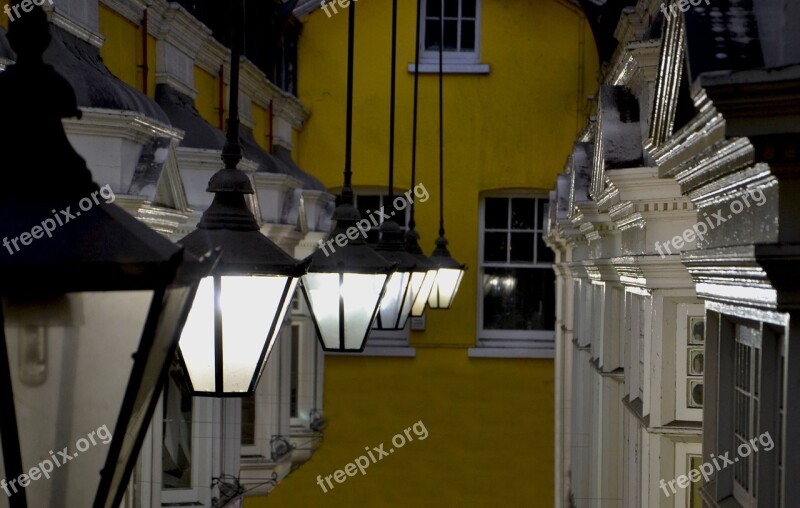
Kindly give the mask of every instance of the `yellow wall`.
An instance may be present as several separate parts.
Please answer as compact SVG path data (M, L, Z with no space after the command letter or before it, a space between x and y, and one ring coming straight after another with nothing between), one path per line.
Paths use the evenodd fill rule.
M220 125L219 116L220 101L219 100L219 77L210 74L199 67L195 67L194 72L194 85L198 92L198 96L195 101L195 105L202 118L211 125L222 129L225 125Z
M468 359L467 348L475 346L476 332L478 260L478 207L481 191L513 188L550 190L571 147L597 74L596 52L587 23L574 8L559 0L484 0L481 61L491 66L490 75L445 75L445 220L452 256L470 266L452 310L427 312L427 331L411 335L417 358L326 357L325 412L329 420L323 444L309 462L286 478L269 497L248 499L246 507L342 506L399 507L458 506L481 507L551 506L553 497L553 364L551 360L497 359ZM340 187L344 146L347 9L329 18L319 10L307 17L299 48L299 97L313 114L298 138L296 149L299 165L331 187ZM357 3L353 170L355 187L386 185L389 98L390 0L370 0ZM425 185L432 198L417 205L417 221L426 253L432 250L438 222L437 76L425 75L420 77L420 116L417 182ZM406 70L414 55L415 2L400 2L399 18L396 186L410 188L410 149L413 75ZM421 419L430 433L426 441L411 443L369 468L366 476L354 476L325 495L316 483L317 475L330 475L363 453L365 446L376 446Z
M478 213L479 193L484 190L510 188L551 189L570 149L577 130L578 108L593 91L597 68L595 51L585 21L571 8L556 0L483 1L482 61L492 66L490 75L445 75L445 225L453 257L471 266L451 313L429 313L428 332L415 340L426 345L439 344L469 346L475 342ZM298 147L299 165L317 176L329 187L340 186L343 166L347 13L341 12L329 18L320 10L309 16L300 41L299 68L299 97L313 113L301 134ZM355 186L386 186L387 171L390 22L390 1L374 0L358 4L356 43L353 170ZM417 205L417 221L424 251L431 252L438 227L438 157L437 76L420 76L420 115L417 178L431 193L430 201ZM405 68L414 58L414 2L401 3L399 16L396 186L410 188L410 150L413 77ZM582 34L586 36L584 82L579 102L579 41Z
M417 359L326 357L325 410L329 422L323 443L310 460L281 482L268 497L246 499L246 508L271 507L291 508L322 507L448 507L552 507L553 459L553 368L550 360L504 360L468 359L463 349L420 349ZM317 484L317 475L329 476L366 452L365 447L375 448L384 443L384 451L389 452L393 436L421 420L428 432L428 437L421 441L411 432L415 439L369 467L363 476L359 474L344 481L325 494Z
M253 130L253 134L256 141L265 151L269 151L269 130L268 126L269 122L269 111L259 105L253 104L251 107L251 114L253 119L256 123Z
M104 62L111 72L128 85L142 92L143 82L143 70L140 66L143 61L143 54L142 41L143 31L142 27L134 24L101 3L99 9L99 30L106 39L100 51ZM148 86L147 95L152 98L155 94L156 42L154 38L148 35L148 56L147 60L148 70Z

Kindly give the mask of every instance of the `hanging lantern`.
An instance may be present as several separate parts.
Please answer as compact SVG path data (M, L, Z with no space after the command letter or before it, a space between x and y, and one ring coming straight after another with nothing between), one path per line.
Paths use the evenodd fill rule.
M309 264L308 273L302 277L302 289L310 310L323 349L327 351L362 351L385 292L390 275L394 272L395 266L372 250L364 241L356 227L361 215L352 204L352 191L346 187L342 196L343 203L335 209L333 219L337 222L330 237L340 239L344 246L336 246L334 251L329 253L318 250L308 258Z

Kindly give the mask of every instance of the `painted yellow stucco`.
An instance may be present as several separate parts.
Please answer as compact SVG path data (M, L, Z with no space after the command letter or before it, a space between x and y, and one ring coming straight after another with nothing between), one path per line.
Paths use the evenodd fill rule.
M143 29L101 3L99 7L99 29L105 40L100 52L104 62L111 72L124 82L140 91L143 87L143 50L142 43ZM156 44L154 37L147 35L147 54L148 77L147 95L152 98L155 94Z
M269 151L269 129L268 125L269 121L269 111L259 105L253 104L251 108L251 113L252 117L255 122L255 125L253 129L253 134L256 141L262 149Z
M268 497L246 499L245 507L305 508L310 506L329 507L552 507L553 419L553 368L550 360L504 360L468 359L463 349L433 348L420 350L416 359L372 358L326 358L326 413L329 422L322 445L310 460L280 483ZM317 475L329 476L367 452L364 447L391 449L393 436L421 421L428 435L423 441L411 430L413 439L367 468L365 476L358 473L341 484L331 481L335 488L324 493L317 483Z
M211 125L221 128L219 116L220 112L219 89L219 77L211 74L196 66L194 70L194 86L198 91L198 95L195 101L195 105L202 118Z
M591 94L596 90L597 58L588 23L573 5L559 0L482 0L481 62L490 65L489 75L445 75L445 225L453 256L470 267L451 311L428 311L426 332L412 333L410 344L418 349L416 358L326 357L325 414L329 421L323 444L310 461L282 481L268 497L247 499L246 507L364 506L375 507L537 507L553 506L553 360L468 358L468 348L475 346L477 313L479 204L482 192L506 189L549 190L563 167ZM307 16L299 48L299 98L313 113L295 143L299 165L333 188L340 187L344 148L347 9L329 18L320 10ZM385 186L387 176L391 14L390 0L362 0L357 3L353 166L355 186ZM424 251L431 252L438 227L438 78L432 74L420 76L418 167L416 182L410 182L413 76L407 70L414 57L415 2L399 2L396 186L404 189L420 183L431 193L429 201L417 205L417 221ZM324 477L342 469L370 447L389 442L395 434L421 420L429 432L427 440L411 442L387 457L326 493L317 484L317 475Z

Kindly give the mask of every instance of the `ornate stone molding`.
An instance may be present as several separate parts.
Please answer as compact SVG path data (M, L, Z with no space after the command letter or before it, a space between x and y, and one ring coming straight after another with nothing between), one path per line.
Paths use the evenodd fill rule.
M142 22L144 10L148 8L148 3L144 0L100 0L100 2L132 23L139 26Z

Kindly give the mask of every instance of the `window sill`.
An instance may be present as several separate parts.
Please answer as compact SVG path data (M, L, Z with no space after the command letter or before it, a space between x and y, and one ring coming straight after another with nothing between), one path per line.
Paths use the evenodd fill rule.
M412 358L416 357L416 350L414 347L396 346L366 346L362 352L356 352L352 353L348 352L326 352L325 356L351 356L386 357L403 357Z
M477 63L443 63L443 74L476 74L485 75L490 73L490 65ZM419 74L435 74L439 72L439 67L438 63L427 63L421 62L419 65ZM412 63L408 65L408 72L413 74L415 70L415 64Z
M555 358L555 352L553 348L534 348L512 347L497 347L481 345L468 349L468 358L506 358L510 359L519 358L528 358L551 359Z

